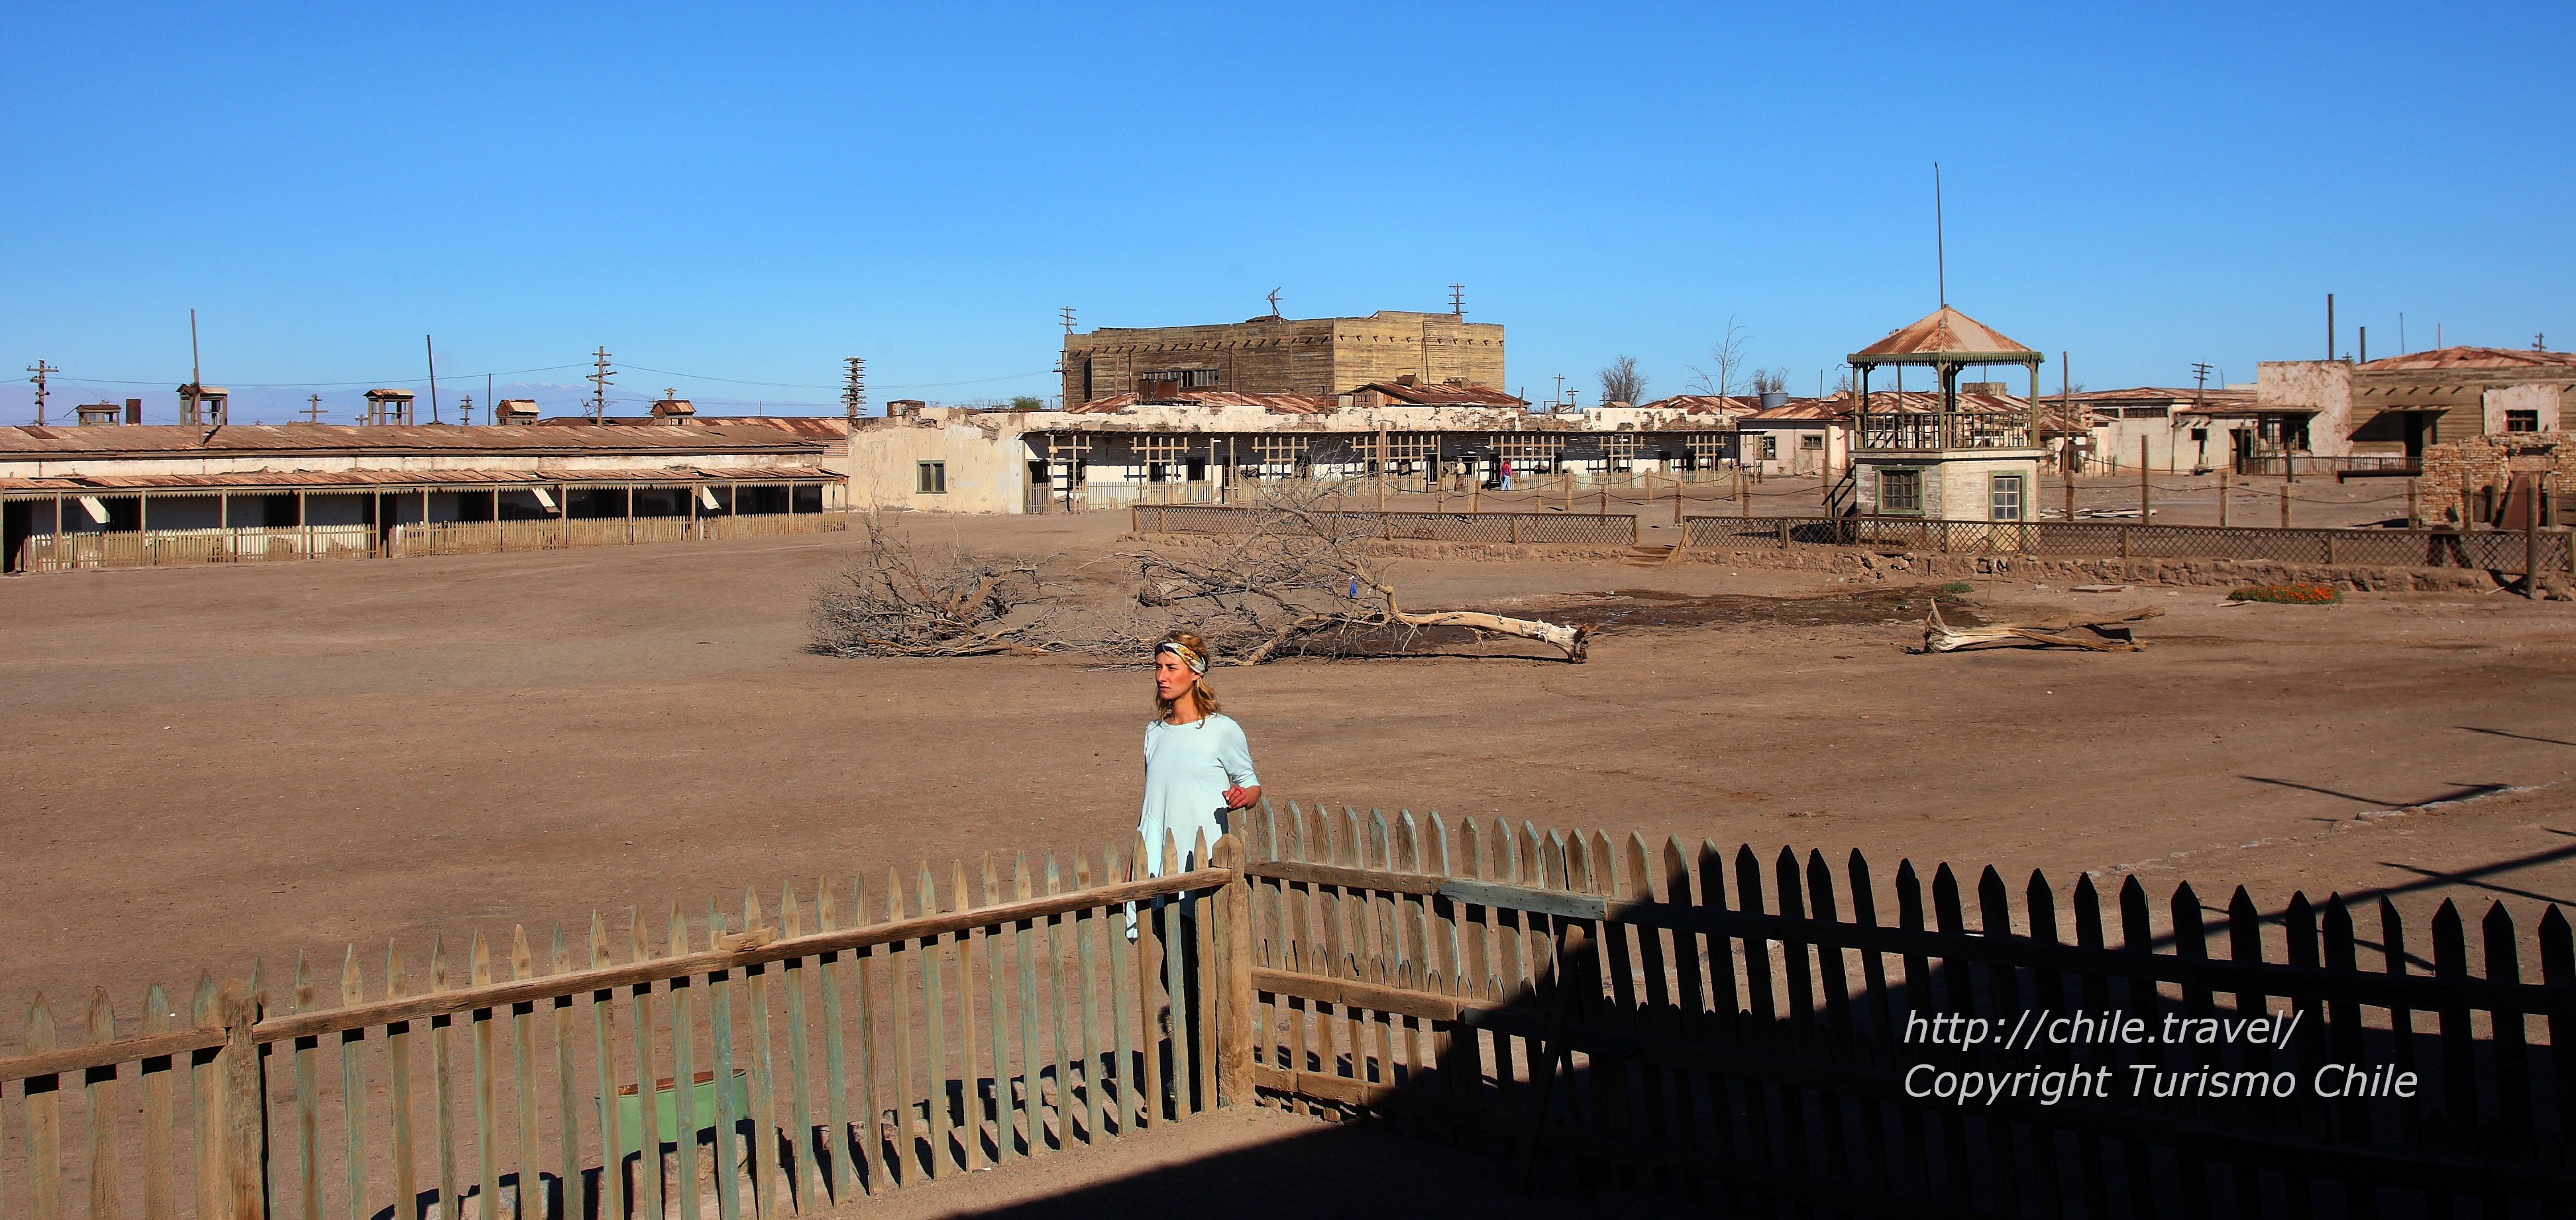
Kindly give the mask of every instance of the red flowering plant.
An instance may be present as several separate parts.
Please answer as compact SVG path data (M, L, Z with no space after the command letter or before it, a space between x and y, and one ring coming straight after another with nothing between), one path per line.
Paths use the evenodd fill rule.
M2238 587L2230 593L2230 600L2244 602L2267 602L2298 605L2318 605L2339 603L2342 599L2340 590L2330 585L2299 583L2275 583Z

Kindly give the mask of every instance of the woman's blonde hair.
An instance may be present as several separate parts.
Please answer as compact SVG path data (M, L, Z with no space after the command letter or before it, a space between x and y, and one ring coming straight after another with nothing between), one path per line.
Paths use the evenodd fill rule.
M1195 673L1192 692L1200 717L1212 716L1220 711L1220 702L1215 692L1208 686L1204 673ZM1177 644L1204 659L1212 659L1212 653L1205 641L1195 633L1177 630L1167 634L1163 642ZM1162 698L1158 693L1155 700L1159 719L1168 720L1175 709L1174 701Z

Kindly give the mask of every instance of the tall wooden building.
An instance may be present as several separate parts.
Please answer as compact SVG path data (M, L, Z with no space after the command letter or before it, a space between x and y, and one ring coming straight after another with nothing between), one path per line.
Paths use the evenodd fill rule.
M1458 383L1504 387L1504 326L1493 323L1472 323L1455 314L1380 311L1366 317L1303 319L1262 316L1237 324L1136 328L1107 327L1065 336L1062 363L1064 404L1068 407L1124 393L1170 389L1318 396L1351 393L1373 382L1391 382L1408 375L1425 384Z

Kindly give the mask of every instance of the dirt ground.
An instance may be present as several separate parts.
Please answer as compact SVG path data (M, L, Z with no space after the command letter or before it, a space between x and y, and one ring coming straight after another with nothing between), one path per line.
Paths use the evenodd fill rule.
M379 963L386 940L581 924L594 909L700 910L781 885L1025 848L1098 849L1132 830L1148 678L1075 660L841 661L803 651L809 594L847 559L853 535L394 561L33 576L0 580L0 688L8 691L0 844L11 900L0 906L0 996L79 996L106 983L122 1020L139 1015L142 988L315 955L329 981L348 943ZM2291 890L2393 893L2412 913L2448 897L2532 904L2576 898L2576 645L2570 606L2494 595L2357 595L2340 607L2222 606L2206 589L2082 595L2003 583L1967 595L1965 611L2002 619L2075 605L2164 605L2141 654L2005 651L1913 656L1925 590L1863 591L1819 574L1589 563L1404 562L1396 569L1408 605L1517 607L1599 623L1590 664L1497 657L1282 663L1214 675L1276 798L1753 844L1864 850L1886 876L1900 857L1997 863L2010 875L2142 872L2158 893L2188 877L2213 907L2240 881L2275 911ZM1067 517L912 520L909 528L1000 549L1093 558L1119 548L1125 513Z
M53 995L59 1017L101 983L130 1031L145 989L312 956L327 994L345 945L358 944L373 986L389 938L420 962L431 937L580 925L595 910L660 913L801 883L1025 848L1098 850L1133 827L1147 677L1070 658L851 662L805 652L808 599L852 554L854 535L401 561L93 573L1 579L0 865L10 880L0 911L0 996ZM2163 605L2141 654L2006 651L1913 656L1930 587L1845 584L1826 574L1565 562L1402 561L1394 574L1409 606L1490 608L1582 622L1598 631L1588 665L1506 654L1283 663L1215 674L1275 798L1749 844L1866 852L1886 879L1899 857L1997 863L2012 877L2140 874L2159 899L2188 878L2212 909L2239 883L2275 912L2292 889L2392 897L2416 925L2443 898L2528 909L2576 898L2576 612L2499 595L2358 595L2337 607L2222 606L2208 589L2083 594L1988 582L1944 609L1953 624L2087 606ZM966 1174L853 1206L872 1215L1127 1215L1225 1202L1230 1215L1311 1214L1321 1199L1515 1216L1565 1213L1562 1193L1509 1194L1500 1164L1440 1145L1256 1110L1225 1111L1000 1173ZM906 522L912 533L1067 560L1114 580L1125 513Z

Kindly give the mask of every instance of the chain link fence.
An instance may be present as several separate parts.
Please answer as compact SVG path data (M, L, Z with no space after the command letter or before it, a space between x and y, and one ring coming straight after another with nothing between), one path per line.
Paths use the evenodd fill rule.
M2566 530L2462 532L2430 529L2332 529L2143 525L2102 522L1974 522L1885 517L1694 517L1687 518L1687 544L1692 547L1839 546L1892 548L1921 552L2099 558L2214 559L2384 566L2455 567L2519 573L2534 565L2544 572L2571 572L2570 534Z
M1343 511L1311 514L1354 536L1374 536L1391 539L1510 544L1636 545L1638 538L1638 517L1627 514L1412 512ZM1139 506L1133 509L1135 532L1226 535L1248 533L1277 518L1256 508L1191 505Z

